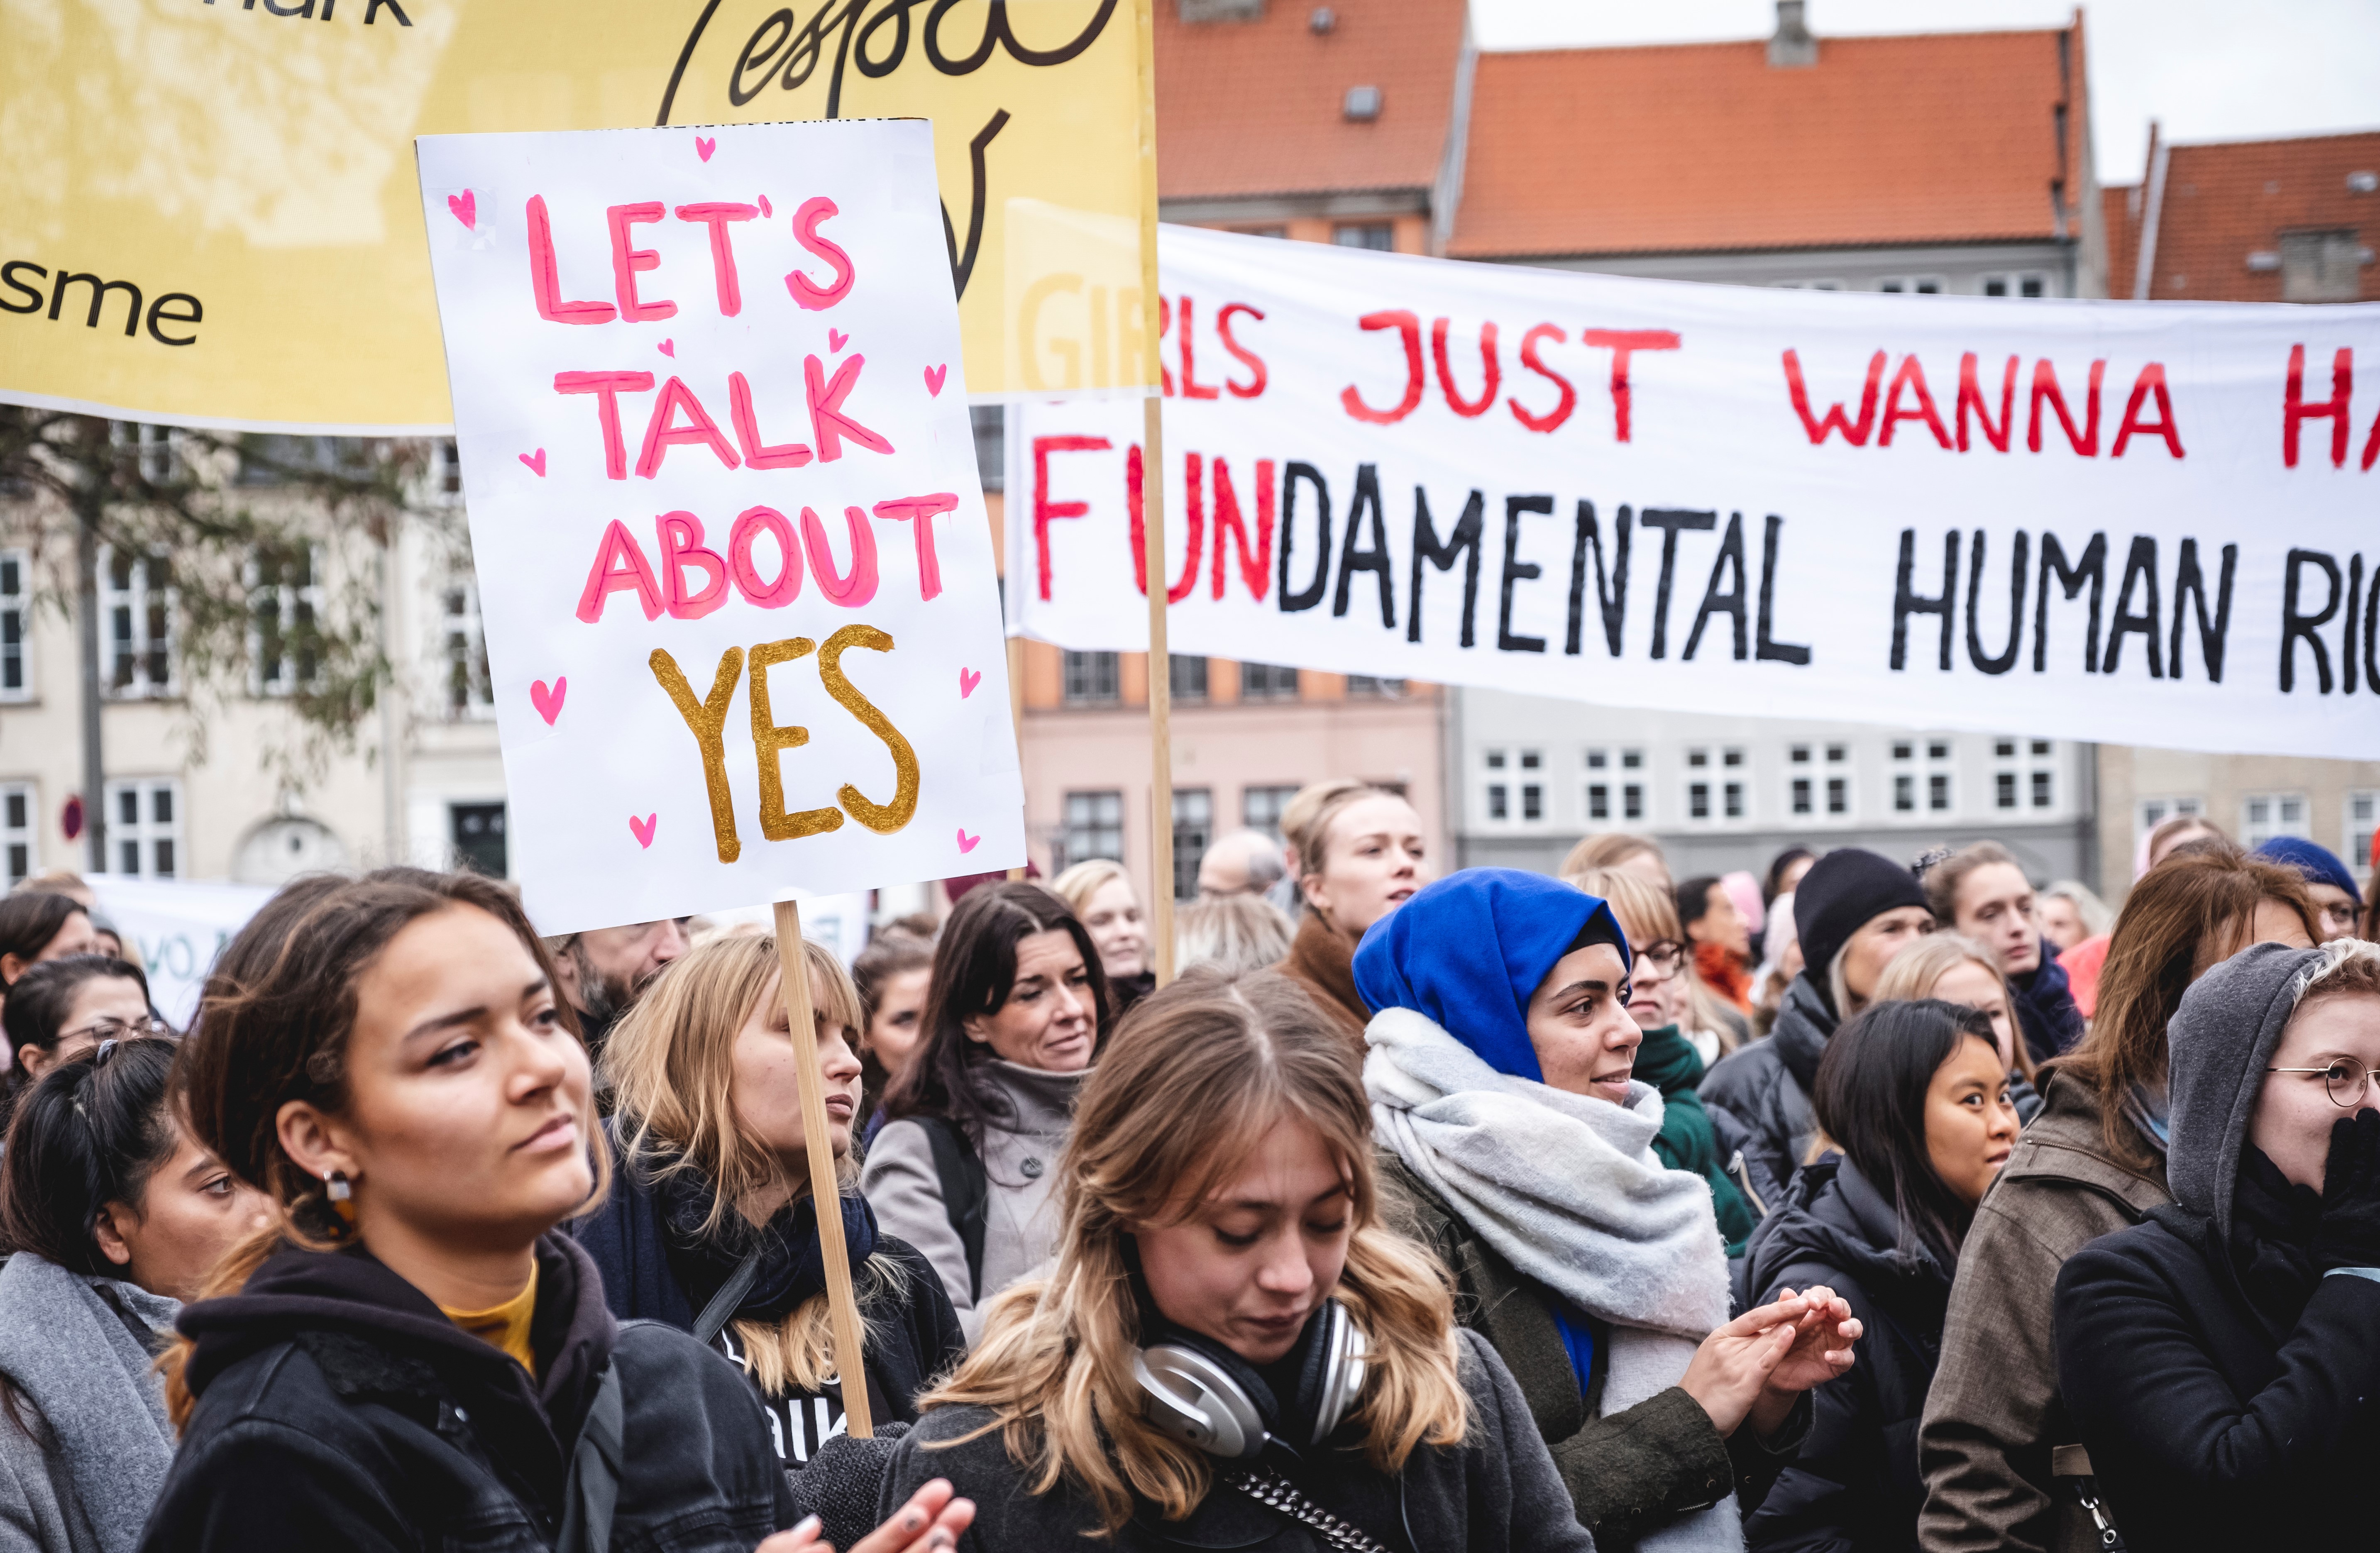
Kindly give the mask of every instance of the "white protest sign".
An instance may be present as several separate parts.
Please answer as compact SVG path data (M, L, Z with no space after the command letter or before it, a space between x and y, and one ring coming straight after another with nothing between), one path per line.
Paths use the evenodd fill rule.
M433 137L417 146L507 784L515 869L540 930L561 932L1010 866L1023 861L1022 791L1009 712L995 572L966 411L956 312L926 122L904 120Z
M1851 295L1667 283L1389 255L1166 226L1162 231L1169 633L1173 651L1524 691L1615 706L1862 720L2226 751L2380 758L2380 306L2302 308ZM1022 633L1076 649L1138 649L1148 641L1133 512L1139 479L1139 407L1082 403L1020 406L1009 440L1010 614Z
M197 1014L206 977L224 946L275 892L272 888L216 882L149 880L115 875L90 875L98 912L138 951L148 976L152 1003L176 1029L187 1029Z

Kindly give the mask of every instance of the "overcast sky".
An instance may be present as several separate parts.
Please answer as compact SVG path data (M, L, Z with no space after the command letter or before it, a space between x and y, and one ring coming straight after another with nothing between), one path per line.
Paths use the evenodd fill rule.
M2102 183L2128 183L2141 176L2150 118L2159 119L2168 140L2222 140L2380 128L2380 0L2095 0L2083 7L2097 170ZM1774 29L1774 0L1472 0L1474 25L1482 48L1506 49L1724 40L1765 36ZM1809 25L1820 35L2059 26L2071 16L2072 6L2051 0L1808 0Z

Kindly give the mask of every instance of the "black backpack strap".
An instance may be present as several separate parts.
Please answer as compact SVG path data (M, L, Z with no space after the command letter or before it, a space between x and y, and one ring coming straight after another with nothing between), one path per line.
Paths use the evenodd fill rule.
M611 1546L611 1535L624 1465L625 1408L617 1363L606 1366L576 1444L565 1487L564 1522L556 1547L559 1553L604 1553Z
M764 1249L757 1244L746 1256L696 1319L692 1334L698 1341L708 1347L732 1317L755 1281Z
M962 1240L967 1264L970 1304L979 1296L988 1219L989 1184L986 1168L956 1122L946 1117L917 1118L929 1139L949 1220Z

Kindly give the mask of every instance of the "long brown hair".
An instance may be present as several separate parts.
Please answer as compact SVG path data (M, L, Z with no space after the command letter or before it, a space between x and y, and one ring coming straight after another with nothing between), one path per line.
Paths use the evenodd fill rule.
M1135 1228L1178 1221L1243 1166L1267 1134L1291 1120L1311 1126L1337 1158L1349 1187L1354 1231L1335 1294L1370 1342L1363 1394L1353 1416L1372 1465L1393 1474L1418 1446L1453 1446L1464 1438L1469 1410L1457 1373L1451 1293L1444 1274L1423 1250L1379 1226L1370 1109L1344 1037L1295 983L1269 971L1234 982L1196 972L1143 1001L1123 1021L1111 1048L1084 1088L1056 1185L1063 1219L1056 1268L1047 1281L1014 1285L992 1301L980 1341L963 1366L919 1406L983 1405L994 1418L967 1439L996 1429L1033 1495L1048 1494L1064 1479L1090 1497L1108 1535L1128 1522L1135 1495L1179 1521L1205 1498L1213 1468L1202 1451L1160 1435L1144 1421L1132 1364L1141 1329L1123 1247Z
M741 1028L764 999L776 995L782 966L774 936L746 936L710 940L666 967L607 1038L601 1062L613 1086L623 1166L653 1180L691 1174L708 1187L712 1200L700 1233L732 1243L743 1231L739 1204L790 1185L797 1195L811 1190L809 1180L789 1181L782 1162L740 1121L734 1097L735 1049ZM822 1291L776 1321L735 1320L732 1324L744 1366L768 1393L817 1389L836 1370L829 1302ZM818 1029L844 1029L856 1041L861 1001L835 954L814 941L802 940ZM872 1331L882 1327L884 1296L906 1292L906 1276L898 1262L880 1253L856 1269L856 1295ZM854 1192L856 1171L848 1154L837 1164L837 1193Z
M1014 1122L1007 1099L979 1071L988 1050L970 1039L964 1025L968 1017L996 1013L1014 988L1019 940L1044 931L1064 930L1074 941L1085 965L1097 1020L1093 1061L1098 1062L1114 1024L1105 971L1087 930L1062 899L1040 884L1005 880L974 888L959 902L936 944L918 1049L908 1068L885 1097L888 1120L919 1116L943 1116L956 1121L979 1149L985 1127Z
M278 1112L289 1101L306 1100L329 1115L344 1114L351 1101L346 1059L358 1014L357 980L396 936L413 922L455 907L476 908L497 919L517 939L550 985L555 980L553 960L510 889L478 874L392 867L355 878L319 874L296 880L273 898L225 948L206 983L199 1015L179 1053L182 1110L194 1138L240 1179L264 1192L273 1211L266 1227L233 1248L209 1277L200 1299L237 1292L284 1242L323 1251L337 1245L346 1227L330 1208L322 1183L290 1159L279 1143ZM190 1343L181 1339L163 1359L172 1420L184 1425L195 1401L181 1379ZM610 1162L590 1101L583 1123L595 1183L587 1207L600 1200L609 1184ZM576 1034L578 1025L566 1000L556 999L559 1017Z
M2070 1073L2095 1091L2106 1148L2119 1162L2137 1171L2154 1171L2161 1164L2130 1114L2135 1088L2162 1091L2168 1075L2167 1026L2191 983L2250 942L2256 906L2268 900L2295 911L2313 943L2320 939L2316 914L2302 877L2296 869L2240 853L2228 844L2201 851L2178 851L2143 875L2128 894L2113 928L2089 1033L2073 1050L2046 1065L2045 1074Z

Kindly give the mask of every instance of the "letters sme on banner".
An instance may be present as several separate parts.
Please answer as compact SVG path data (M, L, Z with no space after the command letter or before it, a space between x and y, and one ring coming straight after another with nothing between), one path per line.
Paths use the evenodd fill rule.
M2218 306L1864 296L1645 281L1405 257L1164 227L1166 534L1172 650L1528 692L1616 706L1859 720L2213 750L2380 758L2380 307ZM1007 497L1011 622L1025 634L1082 650L1146 646L1134 498L1142 476L1135 410L1039 403L1013 412Z
M846 0L787 8L769 0L589 6L581 0L179 0L170 5L10 6L0 27L0 96L16 126L0 181L0 400L219 429L402 433L442 431L451 421L409 145L416 135L912 116L932 120L942 204L930 236L961 297L965 392L979 396L1078 387L1055 373L1018 375L1020 319L1048 341L1115 344L1082 360L1082 387L1150 382L1138 322L1142 194L1138 12L1117 0L1034 0L1029 4ZM659 294L672 296L680 262L668 249Z
M922 120L423 138L419 165L510 806L510 837L528 910L548 933L1011 867L1023 861L1022 788L1010 716L993 552L957 370L959 334L934 197L932 131Z

